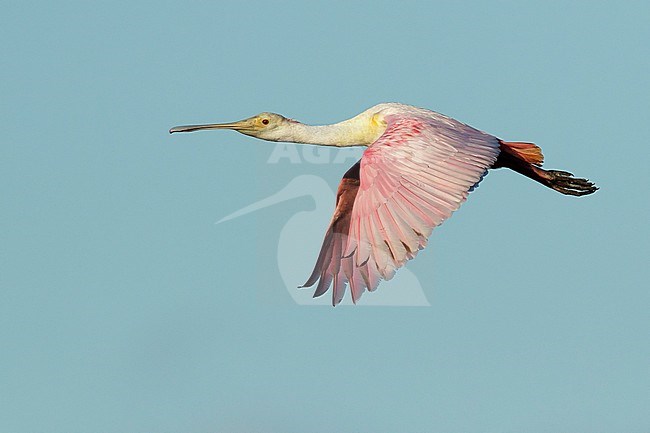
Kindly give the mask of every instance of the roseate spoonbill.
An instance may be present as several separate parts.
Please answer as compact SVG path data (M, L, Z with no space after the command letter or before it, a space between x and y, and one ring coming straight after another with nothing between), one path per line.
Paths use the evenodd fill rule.
M412 259L424 248L433 229L447 219L466 200L467 196L492 168L509 168L563 194L578 196L594 193L598 188L586 179L577 178L565 171L542 169L543 156L540 148L533 143L507 142L437 112L398 103L383 103L375 106L350 119L331 125L309 126L278 114L265 112L244 120L230 123L181 126L170 129L170 133L214 129L229 129L268 141L279 141L330 146L367 146L361 159L345 173L339 185L334 212L313 271L302 287L310 287L318 283L313 297L324 295L332 285L332 305L340 304L349 283L352 299L355 303L365 290L374 291L382 279L389 280L406 261Z

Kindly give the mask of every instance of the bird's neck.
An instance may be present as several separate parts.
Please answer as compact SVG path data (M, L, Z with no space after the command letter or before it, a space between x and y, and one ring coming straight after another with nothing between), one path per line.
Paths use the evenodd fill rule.
M386 127L382 119L375 115L363 114L350 119L336 124L316 126L306 125L299 122L292 122L286 136L282 137L281 141L328 146L344 147L351 146L366 146L372 144L382 134Z

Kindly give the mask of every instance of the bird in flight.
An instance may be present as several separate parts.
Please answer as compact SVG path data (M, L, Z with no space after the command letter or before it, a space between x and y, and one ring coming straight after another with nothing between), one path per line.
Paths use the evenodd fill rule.
M265 112L237 122L214 124L179 126L170 129L170 133L215 129L228 129L265 140L340 147L367 146L361 159L344 174L338 188L334 212L313 271L302 288L317 285L313 297L323 296L332 286L332 305L340 304L348 284L355 304L364 292L376 290L381 280L390 280L397 270L426 246L432 230L457 210L490 169L509 168L563 194L577 196L594 193L598 189L590 180L574 177L570 172L542 169L543 156L540 148L533 143L505 141L437 112L398 103L381 103L350 119L335 124L315 126L307 125L274 113Z

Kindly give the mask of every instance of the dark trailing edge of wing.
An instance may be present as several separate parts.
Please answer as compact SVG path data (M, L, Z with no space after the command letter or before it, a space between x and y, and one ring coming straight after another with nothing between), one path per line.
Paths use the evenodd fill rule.
M300 288L313 286L319 279L319 283L315 291L314 297L322 296L333 282L333 301L334 306L340 302L345 292L345 286L347 279L341 265L344 260L343 254L346 248L349 231L351 212L358 190L360 182L360 160L344 174L338 188L336 202L336 208L330 224L326 232L319 255L313 270L307 281Z

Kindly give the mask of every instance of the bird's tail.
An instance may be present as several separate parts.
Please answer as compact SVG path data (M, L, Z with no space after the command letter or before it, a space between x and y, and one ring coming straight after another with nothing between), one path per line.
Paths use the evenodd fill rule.
M493 167L494 168L507 167L563 194L570 195L579 196L591 194L598 190L595 184L586 179L573 177L573 174L565 171L553 170L547 170L540 168L543 161L543 156L540 148L532 143L510 142L500 141L500 153Z

